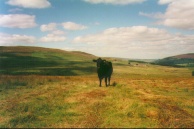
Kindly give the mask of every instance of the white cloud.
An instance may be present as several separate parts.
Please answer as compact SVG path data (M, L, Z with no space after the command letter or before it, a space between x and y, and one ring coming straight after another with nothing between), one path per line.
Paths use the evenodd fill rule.
M61 35L49 34L48 35L41 38L40 41L41 42L62 42L66 40L66 37Z
M162 29L155 28L151 28L144 26L132 26L134 27L129 27L113 28L107 29L100 33L83 36L75 37L73 41L75 43L79 43L87 45L87 47L81 48L79 49L96 55L102 56L104 55L108 56L123 57L144 58L156 58L160 57L161 58L167 56L176 55L176 54L192 52L194 49L194 45L193 43L194 39L194 35L190 35L172 34Z
M34 15L18 14L9 14L7 15L0 15L0 27L16 28L23 28L21 29L27 28L31 28L36 26L35 20L35 16Z
M6 3L13 6L17 6L27 8L46 8L51 6L50 2L47 0L10 0L7 2Z
M159 0L159 2L158 3L162 5L164 4L168 4L176 0Z
M20 12L24 10L21 9L19 8L15 8L13 9L9 9L9 12L14 13Z
M60 25L62 25L64 29L69 30L82 30L87 29L87 26L86 26L72 22L65 22L60 24L54 23L44 24L40 26L40 30L44 32L47 31L52 31L57 30L57 26Z
M64 22L63 24L62 22L62 27L63 25L64 29L71 30L82 30L87 29L87 26L86 26L72 22Z
M48 23L50 24L45 24L40 26L40 30L44 32L47 31L51 32L49 33L51 34L48 34L45 36L41 38L40 37L40 42L62 42L66 40L66 37L64 36L65 34L65 32L57 29L57 23Z
M194 17L193 19L194 13L194 0L159 0L158 4L169 4L166 6L168 6L164 14L160 13L153 13L149 14L141 12L138 14L145 16L154 18L158 19L157 24L166 26L181 29L194 30Z
M159 19L164 18L164 14L160 13L162 12L154 13L149 13L139 12L139 15L151 18L154 18Z
M44 32L47 31L51 31L56 30L57 24L55 23L48 23L50 24L45 25L47 24L44 24L40 26L40 30Z
M141 3L147 0L85 0L83 1L88 2L94 4L98 4L102 3L107 4L122 5L132 4L137 3Z
M174 0L169 4L167 9L164 15L165 15L165 18L160 21L160 23L166 26L172 27L176 28L185 29L193 30L194 28L194 17L193 19L194 13L194 0Z
M64 35L65 33L65 32L60 30L56 30L52 32L52 34L57 35Z
M24 43L26 44L31 43L35 43L36 42L36 38L32 36L25 35L11 34L13 35L2 33L0 33L0 37L1 41L0 39L0 45L12 45Z
M167 39L171 37L172 36L165 31L165 30L154 28L149 28L145 26L135 26L131 27L127 27L115 28L110 28L105 30L101 33L92 35L89 35L81 37L76 37L74 40L74 42L81 42L91 44L103 43L110 44L118 44L119 42L120 46L122 44L139 43L143 43L148 42L155 44L156 44L156 40L158 44L159 43L164 39L166 38Z

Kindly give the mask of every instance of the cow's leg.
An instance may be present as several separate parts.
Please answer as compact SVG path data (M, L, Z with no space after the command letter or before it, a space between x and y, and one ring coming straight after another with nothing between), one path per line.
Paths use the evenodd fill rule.
M101 87L102 78L99 78L99 82L100 82L99 86Z
M110 77L109 75L108 80L108 85L110 86L111 75Z
M105 77L105 83L107 87L107 77Z

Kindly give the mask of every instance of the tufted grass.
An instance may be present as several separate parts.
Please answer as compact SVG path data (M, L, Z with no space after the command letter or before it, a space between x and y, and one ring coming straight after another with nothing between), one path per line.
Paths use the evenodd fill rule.
M143 63L128 65L127 61L108 59L112 60L114 69L112 77L111 86L105 87L104 82L100 88L96 72L96 67L92 60L94 56L78 52L66 52L52 49L19 47L17 49L11 48L1 50L1 61L5 61L1 63L0 78L0 128L74 128L78 127L83 128L194 128L194 80L192 74L193 68L177 68L147 64ZM34 64L30 63L37 62Z
M183 69L176 69L177 71L173 78L172 74L167 77L160 75L157 77L151 75L147 76L142 73L141 77L131 76L133 72L129 73L127 77L125 74L121 75L123 71L119 66L114 69L119 72L113 74L111 87L105 87L103 82L103 87L98 87L98 80L96 74L88 76L45 76L37 75L23 76L1 75L0 88L0 127L6 128L47 127L59 128L62 127L85 127L90 128L109 127L120 128L124 127L131 128L178 128L185 128L194 127L194 106L193 102L194 94L194 81L192 76L182 77L177 76L177 73L181 74Z

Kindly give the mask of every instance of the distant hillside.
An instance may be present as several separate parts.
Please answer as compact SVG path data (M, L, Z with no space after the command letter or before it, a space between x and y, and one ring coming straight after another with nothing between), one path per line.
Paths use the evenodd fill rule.
M97 58L93 55L82 52L71 52L57 49L53 49L37 47L31 47L17 46L15 47L0 47L0 74L4 74L21 75L21 74L25 75L30 74L51 75L74 75L85 74L89 74L93 72L95 68L95 66L92 61L92 59Z
M190 54L185 54L174 56L173 57L173 58L186 59L194 59L194 53L188 53Z
M184 54L175 56L169 57L163 59L157 60L154 62L154 64L167 66L182 67L194 67L194 53L190 53L188 54Z

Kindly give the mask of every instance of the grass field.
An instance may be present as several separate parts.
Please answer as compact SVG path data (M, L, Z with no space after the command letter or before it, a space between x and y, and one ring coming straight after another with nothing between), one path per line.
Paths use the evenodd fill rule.
M61 59L61 65L58 60L56 65L42 67L26 68L25 70L38 70L51 68L51 73L55 72L52 68L56 67L59 68L67 70L71 65L72 71L75 66L78 68L76 72L69 73L68 76L60 76L56 74L51 75L39 74L26 74L26 72L19 74L12 74L12 71L7 70L7 74L1 72L0 79L0 127L4 128L51 127L55 128L66 127L84 127L88 128L109 127L150 128L190 128L194 127L194 80L192 76L192 69L161 66L154 65L143 63L136 65L129 66L127 61L115 60L112 59L114 70L110 87L105 87L104 81L102 87L100 87L95 69L95 64L89 61L94 57L87 57L84 61L74 56L69 59L82 63L78 64L74 63L73 65L63 64L67 58ZM19 71L21 68L13 68L14 71ZM40 54L35 53L35 56L40 57ZM80 52L76 54L80 56ZM85 67L89 65L89 69ZM53 58L56 60L57 56Z
M13 75L53 75L51 76L62 75L66 76L85 75L89 74L94 71L95 71L95 66L91 64L93 58L97 58L94 56L86 53L80 52L70 52L57 49L52 49L36 47L0 47L0 74Z

